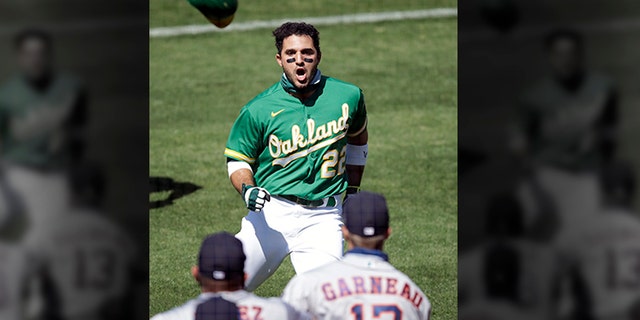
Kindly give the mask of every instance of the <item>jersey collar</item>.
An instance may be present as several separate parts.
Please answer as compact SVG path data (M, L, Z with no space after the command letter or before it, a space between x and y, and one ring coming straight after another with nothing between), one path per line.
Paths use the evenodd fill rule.
M308 86L304 89L300 89L296 88L294 84L287 78L284 72L282 74L280 83L285 91L291 94L296 93L305 93L317 88L317 87L320 82L321 78L321 71L318 69L316 69L316 73Z
M371 255L376 256L381 258L385 261L388 261L388 255L381 251L372 249L369 249L358 247L355 248L346 252L346 254L351 254L349 253L356 254L360 254Z

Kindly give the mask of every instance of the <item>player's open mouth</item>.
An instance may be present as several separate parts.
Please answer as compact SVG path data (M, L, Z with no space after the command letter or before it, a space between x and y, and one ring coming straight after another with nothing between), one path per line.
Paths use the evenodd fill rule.
M297 68L296 71L296 76L297 80L301 83L305 83L307 79L306 70L303 68Z

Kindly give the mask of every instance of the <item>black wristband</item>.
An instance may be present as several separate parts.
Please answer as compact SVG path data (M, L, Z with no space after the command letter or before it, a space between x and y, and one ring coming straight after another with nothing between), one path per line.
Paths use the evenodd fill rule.
M346 190L346 194L354 194L359 192L360 191L360 187L358 186L348 186Z

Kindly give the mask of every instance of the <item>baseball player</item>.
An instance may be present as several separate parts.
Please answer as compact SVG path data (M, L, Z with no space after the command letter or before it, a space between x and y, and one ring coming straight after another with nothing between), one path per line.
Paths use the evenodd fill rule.
M30 289L31 279L35 278L37 267L33 258L24 248L14 242L9 242L2 239L0 245L0 319L26 319L27 306L33 293Z
M561 29L552 31L545 39L545 46L552 72L552 76L546 77L527 90L522 98L517 127L514 131L512 144L513 150L525 160L525 164L532 167L532 179L546 191L552 200L559 215L559 222L565 225L572 225L579 222L583 217L596 213L601 196L598 191L596 170L613 157L616 145L615 132L618 120L618 100L615 85L608 77L587 69L585 62L585 46L583 36L575 30ZM522 186L524 194L526 186Z
M485 228L486 240L469 250L459 253L458 292L460 310L467 316L489 312L493 317L503 313L505 318L516 312L522 312L538 318L548 318L554 305L551 295L552 280L555 274L557 266L554 251L547 245L533 241L526 237L523 209L516 197L510 194L494 195L490 200L485 213Z
M631 210L632 196L636 190L632 169L618 164L605 169L602 176L606 206L596 215L585 219L568 230L557 240L560 254L564 259L563 276L571 285L566 292L575 307L573 312L585 313L584 308L595 319L626 319L633 309L633 305L640 299L640 220L635 212Z
M288 22L273 31L277 50L276 60L283 70L281 80L260 94L243 107L230 132L225 152L231 183L241 195L249 211L237 236L243 243L246 256L247 290L254 290L276 270L284 258L289 254L296 273L301 273L341 258L343 249L341 234L341 194L346 190L348 194L357 192L365 166L368 150L367 118L363 93L358 87L321 74L318 65L321 59L318 29L309 24Z
M243 252L242 243L231 234L223 232L206 236L202 243L198 259L198 265L193 267L191 271L194 278L200 285L202 292L197 298L188 301L184 304L165 312L153 316L151 320L193 320L196 313L197 306L201 303L214 297L219 297L237 304L241 320L277 320L312 319L309 315L296 310L278 298L261 298L243 289L245 276L244 269L245 256Z
M41 276L51 289L45 291L45 299L54 301L57 305L54 310L45 310L49 313L55 312L61 319L121 319L132 314L134 304L131 299L136 279L144 278L146 274L139 265L134 242L124 230L109 219L100 211L100 201L103 197L103 188L104 178L97 166L83 165L74 169L71 174L72 206L63 216L50 217L45 226L39 228L26 240L30 250L36 254L39 261Z
M388 261L387 255L382 251L384 243L390 234L388 211L385 200L382 195L366 192L360 192L347 200L343 209L344 221L342 231L349 250L341 261L334 262L305 273L296 275L289 283L283 292L283 299L299 310L307 310L319 319L392 319L397 320L420 319L430 319L431 304L421 289L404 274L393 267Z
M0 87L0 155L8 183L23 200L32 228L40 227L48 217L64 210L70 195L64 170L73 162L81 156L83 147L82 129L85 123L86 111L86 90L77 78L67 73L60 72L54 68L54 45L51 36L44 31L37 29L28 29L18 33L15 37L14 42L19 72Z
M239 315L239 310L235 304L220 297L214 297L196 306L195 320L236 320L241 319Z

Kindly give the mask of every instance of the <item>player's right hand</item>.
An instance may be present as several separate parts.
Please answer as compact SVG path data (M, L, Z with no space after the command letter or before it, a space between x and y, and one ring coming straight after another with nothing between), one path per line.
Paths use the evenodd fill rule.
M271 195L266 189L250 185L243 184L242 188L242 192L243 198L246 204L247 209L257 212L261 211L267 201L270 201Z

